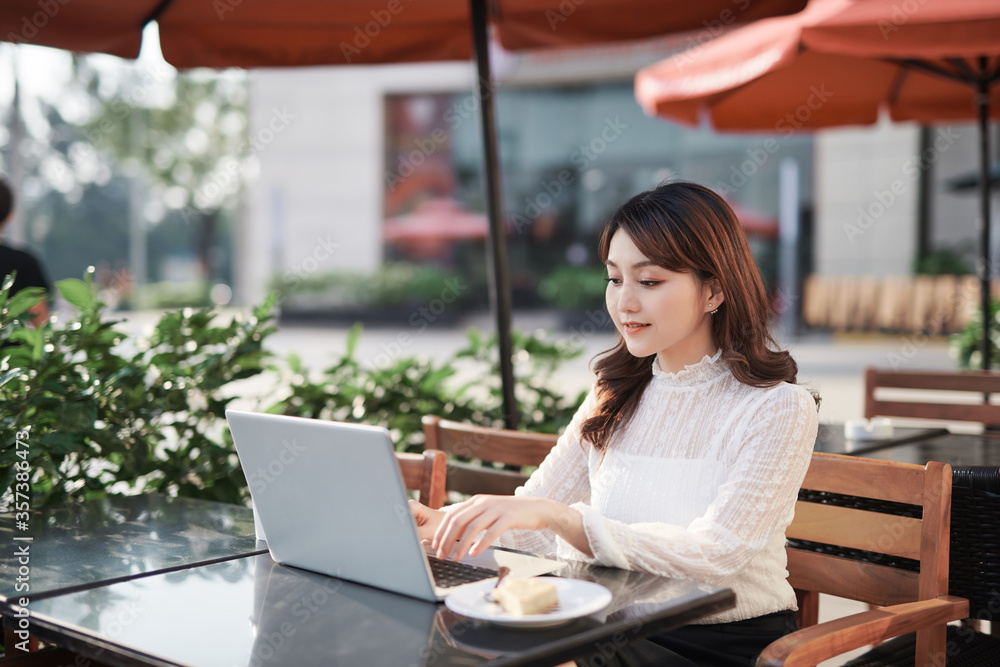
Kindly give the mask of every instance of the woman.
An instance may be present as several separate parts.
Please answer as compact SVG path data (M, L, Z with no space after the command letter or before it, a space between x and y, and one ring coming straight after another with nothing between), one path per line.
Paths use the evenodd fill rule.
M422 537L430 538L439 558L479 552L495 542L543 554L729 586L736 592L737 607L636 647L655 664L749 665L766 645L794 628L795 595L787 580L784 530L791 521L797 493L809 463L817 429L817 399L795 383L797 366L787 351L777 351L767 328L770 308L743 230L729 206L714 192L697 184L676 182L635 196L613 215L601 238L600 251L608 271L607 307L621 337L616 346L596 362L597 382L552 452L514 497L478 496L439 513L414 503L413 509Z

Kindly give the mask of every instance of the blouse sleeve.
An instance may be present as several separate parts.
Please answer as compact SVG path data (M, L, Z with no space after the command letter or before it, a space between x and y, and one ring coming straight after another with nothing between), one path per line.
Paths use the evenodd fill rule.
M554 447L524 485L515 491L516 496L549 498L567 505L590 502L590 487L588 461L590 445L580 437L581 423L591 415L596 406L595 392L591 390ZM505 533L497 543L501 546L519 549L540 555L556 556L557 550L556 535L551 531L530 531L516 530Z
M764 405L749 414L734 465L716 497L704 514L685 526L662 523L625 523L605 518L582 500L571 506L582 514L586 534L595 558L589 559L560 538L556 538L559 556L575 551L576 558L620 568L647 571L664 576L692 578L706 583L721 584L738 572L779 533L783 534L792 518L797 494L809 464L818 426L817 410L810 394L800 386L788 385L791 391L770 391Z

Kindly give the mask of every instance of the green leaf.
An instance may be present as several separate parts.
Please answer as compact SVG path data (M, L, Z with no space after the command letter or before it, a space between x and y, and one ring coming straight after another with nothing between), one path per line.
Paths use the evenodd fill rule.
M0 377L0 388L7 383L7 382L21 374L21 369L17 368L8 371L1 376Z
M18 317L40 302L45 298L45 290L39 287L30 287L20 291L8 301L4 310L4 318L8 320Z
M97 299L89 286L79 279L64 279L56 283L57 288L65 300L75 306L84 312L89 312L95 309L97 303Z
M22 328L14 330L11 334L9 339L13 342L20 342L25 344L30 351L32 360L36 360L41 357L44 340L44 330L32 328Z
M55 453L70 453L75 451L79 451L79 446L81 438L77 435L69 432L54 432L44 435L38 443Z
M346 349L346 358L353 359L361 333L363 329L363 324L360 322L356 322L351 328L348 333Z

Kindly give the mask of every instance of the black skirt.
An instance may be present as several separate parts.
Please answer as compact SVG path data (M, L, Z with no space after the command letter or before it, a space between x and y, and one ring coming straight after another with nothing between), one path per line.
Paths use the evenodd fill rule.
M616 648L612 654L606 650L577 660L577 665L588 667L752 667L757 657L769 644L783 636L797 630L794 611L785 610L745 620L726 623L685 626L676 630L659 634Z

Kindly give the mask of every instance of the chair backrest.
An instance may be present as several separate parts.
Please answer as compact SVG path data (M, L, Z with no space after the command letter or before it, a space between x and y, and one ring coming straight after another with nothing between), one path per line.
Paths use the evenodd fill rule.
M988 371L936 371L924 370L914 371L867 368L865 372L865 418L878 416L979 422L987 426L1000 426L1000 405L982 403L982 394L1000 393L1000 372ZM876 397L876 391L880 388L891 388L942 391L974 392L979 395L977 404L963 404L920 401L881 400Z
M434 510L443 506L445 497L447 468L446 463L446 456L443 452L435 451L426 451L420 454L397 452L396 457L400 467L405 486L409 490L419 491L418 501Z
M992 619L991 632L1000 635L1000 619L996 618L998 597L1000 589L1000 466L954 466L953 471L949 589L951 595L968 599L970 603L970 617L974 619Z
M447 486L448 490L470 495L479 493L509 495L528 478L518 470L523 467L539 465L558 440L558 435L540 434L475 426L442 419L436 416L424 416L422 420L427 450L442 450L453 457L482 461L482 465L450 459L448 463ZM490 464L499 464L518 468L515 470L494 467Z
M949 464L930 461L927 466L830 454L814 453L797 502L794 520L786 531L789 580L800 600L799 621L801 628L816 624L820 592L882 606L933 599L948 592L950 514L952 474ZM935 642L944 647L944 624L918 632L918 648L928 649Z

